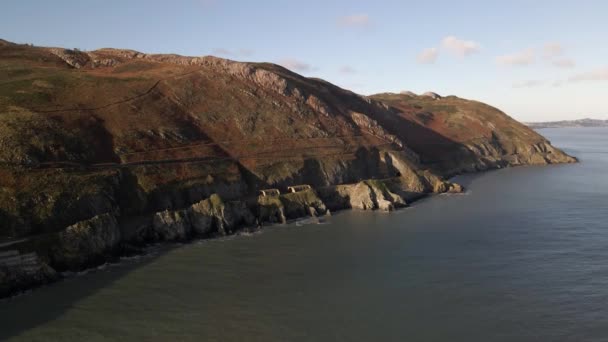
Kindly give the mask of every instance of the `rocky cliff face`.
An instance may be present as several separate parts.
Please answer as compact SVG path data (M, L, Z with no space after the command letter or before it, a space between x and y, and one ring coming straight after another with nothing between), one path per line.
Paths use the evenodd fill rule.
M477 102L430 94L423 96L386 94L364 97L322 80L306 78L279 66L266 63L243 63L212 57L191 57L147 54L129 50L108 49L86 52L57 48L41 48L1 42L0 47L0 165L0 241L18 239L22 242L10 245L20 253L35 253L41 262L32 285L53 277L51 271L77 270L106 261L122 253L129 253L148 243L179 241L231 234L246 226L250 228L345 208L392 210L426 194L463 190L445 179L453 174L507 166L575 161L537 134L492 107ZM313 189L285 194L288 185L309 184ZM284 192L279 196L258 196L259 189L278 188ZM12 277L0 268L0 280L21 283L22 276Z
M42 285L49 283L58 279L58 274L50 267L45 263L40 260L36 253L31 253L21 254L15 250L0 252L0 298L8 296L26 289Z
M111 255L116 253L121 240L121 233L115 217L111 214L102 214L87 220L79 222L66 228L57 234L57 240L51 247L49 255L51 264L62 270L69 269L77 269L98 264L106 260Z

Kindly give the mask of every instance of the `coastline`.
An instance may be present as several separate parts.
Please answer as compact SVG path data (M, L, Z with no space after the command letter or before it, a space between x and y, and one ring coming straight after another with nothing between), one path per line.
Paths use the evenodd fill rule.
M0 299L6 299L25 294L40 287L119 262L125 258L141 258L156 250L176 245L195 243L199 241L251 234L273 227L278 227L316 218L320 220L335 213L350 210L389 212L405 208L422 199L431 197L432 192L400 196L386 188L381 189L376 186L384 187L388 181L367 180L358 183L335 186L351 188L345 197L336 197L336 191L310 189L294 194L285 194L275 197L265 198L259 197L252 203L251 199L224 202L216 195L182 209L157 212L142 218L118 217L111 214L102 214L68 227L63 233L72 231L71 236L65 236L58 242L53 233L17 240L7 244L0 252L0 259L3 253L18 251L17 258L26 255L30 256L27 263L13 263L10 267L0 262ZM447 181L448 186L443 192L460 193L464 189ZM64 247L47 246L58 243ZM285 197L299 199L289 201Z
M63 261L64 269L51 268L46 262L37 257L37 265L18 265L7 272L19 275L11 279L0 294L0 300L22 295L43 286L53 283L112 264L119 263L126 258L144 258L152 252L175 246L203 241L257 233L269 228L277 228L284 225L296 224L300 221L323 217L349 210L390 212L407 208L423 200L431 200L435 195L446 194L465 194L466 190L463 186L451 182L457 175L445 182L448 186L440 190L401 196L389 190L398 191L394 186L390 189L379 189L369 185L369 180L353 184L339 185L334 187L350 187L354 189L362 184L368 185L365 189L371 189L362 197L348 193L348 201L340 202L328 195L327 189L312 189L301 192L300 201L295 203L291 201L285 206L281 200L286 194L266 199L259 197L252 204L251 199L246 199L224 203L219 196L214 195L187 208L157 212L145 219L148 223L144 225L133 223L133 218L127 217L123 218L104 215L99 215L87 221L78 223L67 229L85 225L89 228L106 230L110 226L119 230L120 239L112 238L113 246L101 250L89 249L79 250L74 260ZM34 241L37 237L29 239L21 239L10 245L22 251L28 251L41 243ZM108 244L97 237L82 236L78 239L85 240L91 245ZM494 168L476 172L464 172L458 175L480 175L503 168ZM206 227L201 228L201 223L192 218L193 212L198 210L195 216L203 214ZM31 272L24 272L18 269L25 267ZM208 206L214 202L216 208ZM3 270L0 264L0 277ZM377 180L370 184L376 184Z
M450 180L441 182L424 192L412 193L404 190L402 177L380 180L365 180L352 184L345 184L266 197L248 198L225 202L216 194L182 209L167 210L140 217L121 217L113 213L99 215L66 228L60 235L72 230L71 236L64 236L60 244L73 245L63 249L48 245L58 243L56 238L47 239L50 233L40 239L36 237L19 240L10 244L22 254L30 255L29 263L18 264L11 268L0 263L0 300L17 296L43 286L63 280L66 276L90 271L109 264L120 263L120 259L145 257L150 252L150 248L170 246L174 244L187 244L205 240L256 233L266 228L295 223L310 218L317 218L348 210L389 212L409 207L416 202L441 194L466 194L466 189L459 184L450 182L457 176L481 174L506 168L498 166L474 172L461 172L450 176ZM44 246L51 255L39 256L40 246ZM531 165L507 165L507 168ZM7 250L0 248L0 257ZM296 200L286 200L285 197L295 197ZM549 166L553 162L538 166Z

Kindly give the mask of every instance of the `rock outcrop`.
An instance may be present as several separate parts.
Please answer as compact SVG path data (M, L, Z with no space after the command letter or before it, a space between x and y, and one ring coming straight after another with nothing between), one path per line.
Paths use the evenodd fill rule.
M77 270L104 262L111 256L117 252L121 241L121 231L114 215L109 213L96 216L88 220L82 221L68 227L57 234L57 240L50 249L50 262L56 269L63 270Z
M23 290L46 284L56 280L59 278L57 273L45 263L40 260L36 253L21 254L15 250L8 250L10 251L0 252L0 298L5 297Z
M432 92L426 92L421 95L422 97L426 97L430 98L434 100L438 100L442 98L439 94Z
M279 196L259 196L257 199L257 211L258 223L261 224L262 222L277 223L286 223L287 219L284 206Z
M327 210L326 206L318 196L314 189L308 189L292 193L288 193L280 196L279 198L283 206L284 215L289 219L293 219L308 216L318 216L326 214Z
M370 180L357 183L358 184L340 185L323 189L321 195L326 201L332 210L338 210L344 208L350 208L364 210L373 210L378 209L384 211L391 211L396 208L406 206L405 200L399 195L390 191L384 182L375 180Z
M150 224L139 228L136 238L132 238L129 242L138 243L172 241L185 241L195 238L202 238L217 235L226 235L241 227L254 225L255 220L254 216L244 202L240 201L224 202L218 194L214 194L207 199L200 201L185 209L177 210L167 210L155 213Z

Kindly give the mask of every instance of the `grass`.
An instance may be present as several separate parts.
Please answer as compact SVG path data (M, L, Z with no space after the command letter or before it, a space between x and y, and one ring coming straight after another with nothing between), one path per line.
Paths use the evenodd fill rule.
M94 210L101 209L108 203L98 202L103 199L111 200L117 185L116 178L116 171L84 172L40 171L30 171L14 170L10 172L5 171L0 182L0 212L12 219L0 221L0 237L28 234L35 234L48 232L63 228L68 225L93 216ZM88 203L97 203L98 208L90 207Z
M363 182L370 186L379 190L384 193L386 193L390 192L387 186L382 180L370 179L371 180L366 180Z
M224 204L222 198L217 194L213 194L208 198L213 208L219 208L223 207Z

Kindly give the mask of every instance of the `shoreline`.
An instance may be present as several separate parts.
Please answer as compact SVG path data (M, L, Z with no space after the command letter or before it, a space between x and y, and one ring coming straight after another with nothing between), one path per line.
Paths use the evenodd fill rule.
M261 233L265 230L278 228L291 225L295 226L300 222L308 222L312 219L322 220L326 217L330 217L348 211L376 211L389 214L393 211L398 211L409 208L412 204L432 197L437 194L429 193L411 198L406 204L393 207L389 210L383 210L379 208L369 208L365 209L350 207L337 208L332 206L333 211L327 210L326 214L315 216L308 214L289 218L282 222L263 220L260 225L243 225L235 227L222 235L217 233L206 236L190 236L183 239L173 240L162 240L139 243L123 242L120 247L107 254L103 255L101 261L76 270L55 271L53 276L41 282L13 288L8 295L0 295L0 302L25 295L39 288L57 283L113 265L119 265L125 260L152 257L156 251L166 251L180 246L214 240L227 239ZM5 242L9 246L31 242L28 238ZM322 223L307 223L302 225L315 224L324 224ZM0 273L3 267L0 263ZM177 209L181 211L188 209Z
M392 203L383 209L378 206L374 207L365 207L347 206L337 207L335 203L326 206L326 211L322 214L312 206L311 201L305 201L298 206L305 215L285 215L285 208L274 208L270 212L266 212L266 218L260 211L254 220L260 224L247 224L243 220L238 221L236 225L219 229L214 233L202 236L193 235L173 236L173 239L159 239L151 241L132 240L133 236L125 235L115 248L104 252L91 262L89 261L73 270L52 271L52 275L36 282L23 285L17 285L4 293L0 292L0 301L26 294L38 288L68 279L84 272L89 272L108 265L120 264L122 260L132 258L144 258L158 249L172 248L182 245L195 243L207 240L214 240L258 233L269 228L278 228L285 225L295 225L300 221L306 221L312 218L322 219L326 214L333 215L351 210L358 211L377 211L389 214L394 211L415 207L426 200L430 200L437 195L448 194L466 195L468 191L458 184L457 191L451 191L419 193L415 196L407 198L407 202L399 203ZM211 197L187 208L155 213L154 216L167 214L187 217L189 210L202 202L210 201ZM476 172L465 172L453 176L445 183L452 184L453 179L463 176L480 176L489 172L502 170L506 168L492 168ZM125 217L116 222L123 234L132 227L125 227L125 221L129 221L129 217ZM318 195L315 190L311 189L315 196L312 201L319 200L322 206L326 205L329 200ZM176 220L163 223L163 228L171 229L176 227ZM507 168L525 166L547 166L552 164L545 165L528 165L508 166ZM9 244L19 244L28 239L19 239ZM50 268L46 263L42 262L41 271ZM238 203L243 205L245 200L226 202L227 203ZM222 215L226 212L222 206ZM265 205L257 203L260 208ZM315 212L320 215L310 215ZM217 222L217 217L212 217ZM355 186L354 183L347 186ZM211 214L217 216L217 212ZM0 276L2 270L0 264Z

